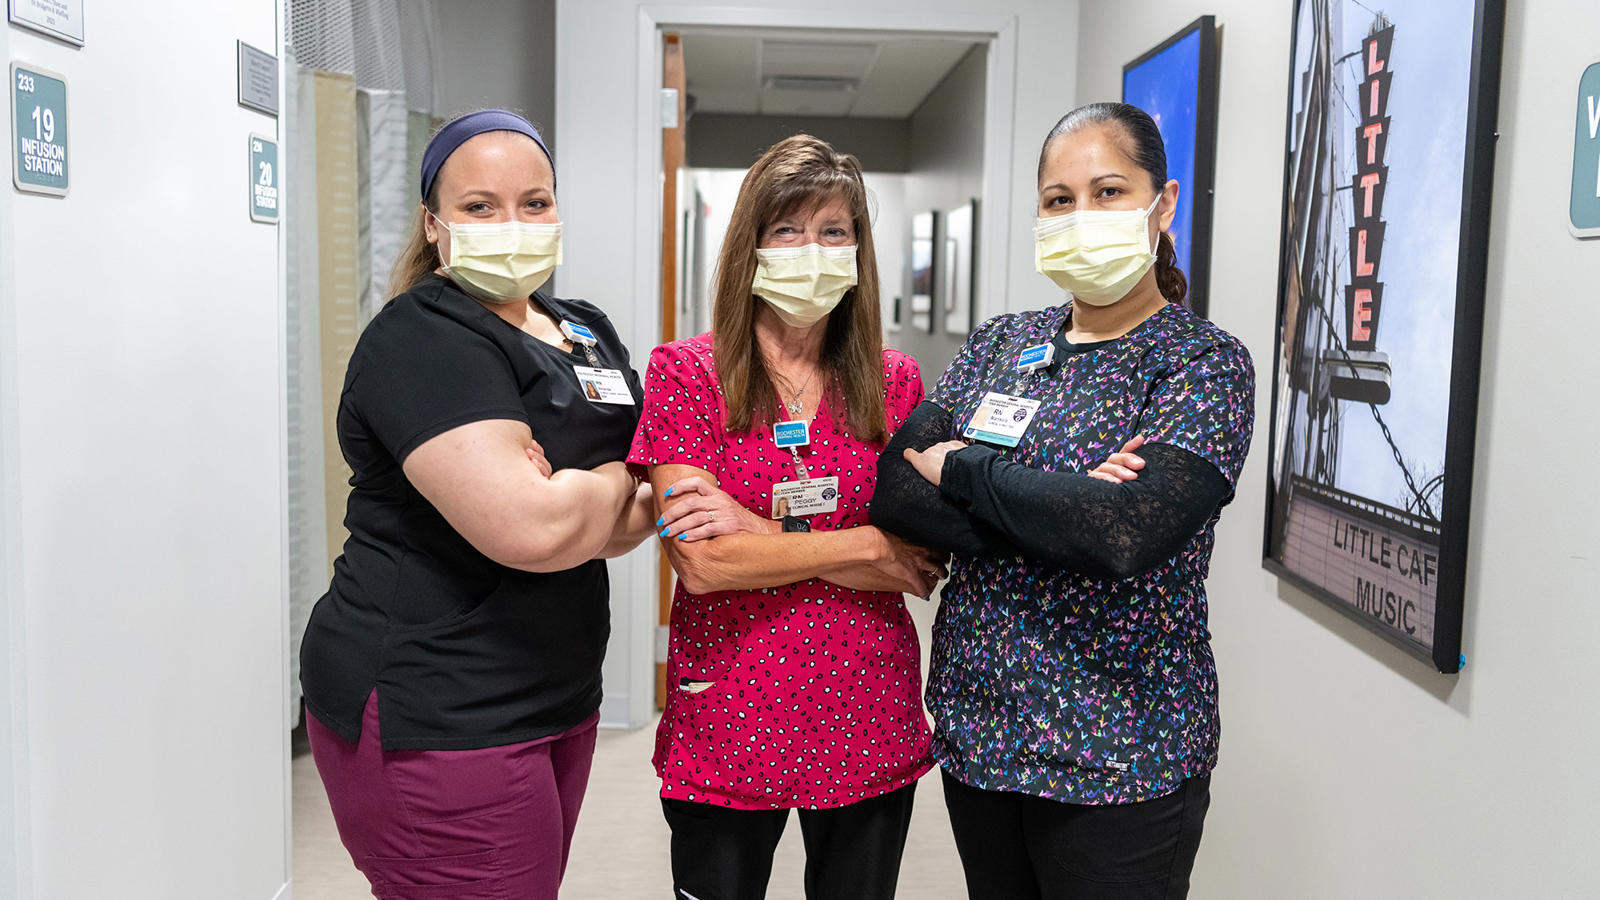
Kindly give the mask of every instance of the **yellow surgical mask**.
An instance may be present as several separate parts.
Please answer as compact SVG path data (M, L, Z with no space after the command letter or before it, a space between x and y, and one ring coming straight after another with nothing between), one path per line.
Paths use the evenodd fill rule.
M856 246L824 247L817 243L802 246L758 249L753 293L766 301L787 325L798 328L808 327L819 321L835 308L849 289L857 284Z
M449 258L443 261L442 271L467 293L485 302L504 303L524 301L548 280L555 266L561 264L561 223L532 223L516 221L489 223L447 223L435 216L435 220L450 232Z
M1146 210L1079 210L1060 216L1039 218L1035 224L1036 270L1073 295L1074 300L1095 306L1110 305L1126 296L1156 261L1156 252L1148 233L1148 218L1161 200L1159 195Z

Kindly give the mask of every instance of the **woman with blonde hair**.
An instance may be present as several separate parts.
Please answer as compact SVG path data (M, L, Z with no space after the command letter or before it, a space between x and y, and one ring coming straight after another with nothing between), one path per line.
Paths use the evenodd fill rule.
M649 536L650 499L622 462L638 418L640 390L623 345L603 312L585 301L558 299L539 290L561 257L553 164L536 129L514 113L487 109L451 121L433 138L423 157L417 225L396 271L396 296L371 320L351 356L337 417L339 444L353 471L346 520L350 533L328 591L313 610L301 651L308 734L342 840L378 897L556 897L592 760L609 621L606 558L622 554Z
M865 189L858 161L811 136L799 135L775 144L752 166L741 187L719 258L711 333L656 348L646 374L646 406L628 461L649 466L664 547L679 576L671 617L668 671L670 694L657 734L655 759L665 816L671 828L675 897L757 899L765 894L774 851L791 809L797 809L807 854L806 889L809 898L889 898L894 892L917 779L930 768L929 734L920 703L919 648L902 593L926 596L944 572L943 558L866 524L879 451L923 396L915 360L882 346L877 273Z

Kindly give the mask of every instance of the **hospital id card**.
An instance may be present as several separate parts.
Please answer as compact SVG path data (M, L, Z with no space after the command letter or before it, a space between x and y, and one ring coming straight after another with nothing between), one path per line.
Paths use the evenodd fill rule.
M772 488L772 519L780 519L786 516L807 516L819 513L832 513L837 510L839 497L838 480L836 476L825 477L777 483Z
M1041 405L1040 401L988 391L962 434L965 438L1008 447L1016 447Z
M573 367L585 397L592 402L621 405L634 405L635 400L624 376L620 370L579 366Z

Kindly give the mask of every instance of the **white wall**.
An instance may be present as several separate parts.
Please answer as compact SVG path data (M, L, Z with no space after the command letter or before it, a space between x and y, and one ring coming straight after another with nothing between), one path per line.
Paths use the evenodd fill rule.
M680 10L741 24L778 25L804 18L814 27L931 28L940 22L965 22L975 32L1002 23L1015 40L1014 72L998 72L1015 91L1009 138L1014 140L1014 151L992 161L1001 184L1013 185L1007 231L1028 233L1035 193L1032 175L1039 142L1073 97L1075 39L1079 0L994 0L977 9L967 0L928 0L917 5L915 19L908 18L903 0L831 0L799 7L774 0L692 0L669 4L643 3L638 0L557 0L556 113L564 236L563 290L592 299L610 312L641 364L659 332L658 240L645 241L636 200L659 195L658 171L642 165L639 149L658 143L654 128L646 128L637 114L640 65L656 70L656 54L640 55L641 34L650 21L672 24ZM650 665L655 599L653 545L613 564L613 638L608 656L606 722L648 723L653 677ZM1056 292L1033 272L1031 256L1012 250L994 272L1004 304L988 308L990 312L1041 305ZM1006 233L993 235L1005 246Z
M0 190L0 620L6 655L0 782L0 896L65 900L117 897L267 900L286 891L288 776L285 603L283 371L278 229L247 219L247 135L276 133L275 120L235 105L235 39L271 51L279 45L276 0L241 0L195 15L191 3L88 3L87 47L75 49L19 28L0 28L3 56L64 74L69 84L71 195L61 200Z
M1119 98L1121 66L1201 14L1215 13L1223 30L1211 310L1214 320L1246 341L1258 364L1257 438L1235 502L1222 519L1209 587L1222 699L1222 755L1194 884L1196 898L1511 897L1592 897L1600 866L1593 848L1600 773L1591 758L1600 730L1593 708L1600 689L1591 643L1600 626L1596 589L1600 491L1585 450L1600 441L1600 425L1586 396L1600 380L1600 355L1593 353L1600 241L1579 242L1566 234L1565 215L1577 78L1599 54L1590 0L1509 3L1488 268L1479 428L1464 643L1468 666L1458 677L1441 676L1260 568L1291 5L1277 0L1084 0L1078 72L1080 101Z
M811 134L857 157L866 171L905 172L910 166L910 123L908 119L710 113L700 112L690 117L686 135L686 164L694 167L747 169L767 147L797 133ZM693 68L693 58L686 62Z
M911 216L926 211L937 211L939 251L943 249L945 214L983 196L983 130L978 124L984 119L987 51L983 45L973 48L928 96L911 117L911 170L906 179L906 202ZM890 344L913 355L920 362L925 388L930 392L965 340L965 335L951 335L946 331L941 296L934 297L933 333L911 326L909 291L903 303L901 332L890 335ZM1004 309L1004 298L979 297L973 325ZM897 260L903 278L909 283L909 254L902 254ZM1034 204L1012 213L1015 220L1026 217ZM1041 142L1053 121L1040 130L1034 142ZM909 243L910 221L906 219L900 224Z
M555 0L434 0L438 25L433 62L436 115L446 118L484 107L508 108L520 112L535 123L553 150L555 118Z

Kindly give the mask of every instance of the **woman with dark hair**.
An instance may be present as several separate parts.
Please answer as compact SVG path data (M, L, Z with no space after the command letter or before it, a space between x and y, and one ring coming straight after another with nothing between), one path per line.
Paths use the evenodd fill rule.
M553 164L534 126L513 113L487 109L452 120L435 135L423 155L419 207L410 246L396 265L395 296L368 324L350 358L337 416L338 440L352 471L345 550L335 563L331 587L314 608L301 651L308 735L342 841L379 898L555 898L590 770L601 694L601 664L609 632L606 558L627 552L650 534L651 499L623 463L642 395L625 348L604 313L585 301L558 299L539 290L561 257Z
M1215 670L1209 643L1204 585L1219 509L1231 500L1252 433L1254 384L1252 359L1235 338L1181 306L1186 288L1167 234L1180 186L1167 179L1164 149L1154 121L1135 106L1107 103L1083 107L1062 118L1044 142L1038 174L1037 269L1071 294L1065 305L992 318L976 331L882 456L871 520L894 534L955 553L935 627L928 695L949 815L972 897L1011 900L1047 897L1162 898L1185 897L1207 807L1218 736Z
M944 573L943 558L866 524L879 452L921 398L920 372L911 357L882 347L877 274L865 189L858 161L802 134L773 145L753 166L742 183L717 265L712 332L656 348L647 370L645 410L628 461L650 467L664 548L679 577L671 613L667 705L659 725L654 759L669 827L675 897L746 899L764 897L774 851L791 809L797 809L807 854L806 892L812 898L890 898L894 893L917 779L931 768L928 730L920 703L919 648L901 592L926 596Z

